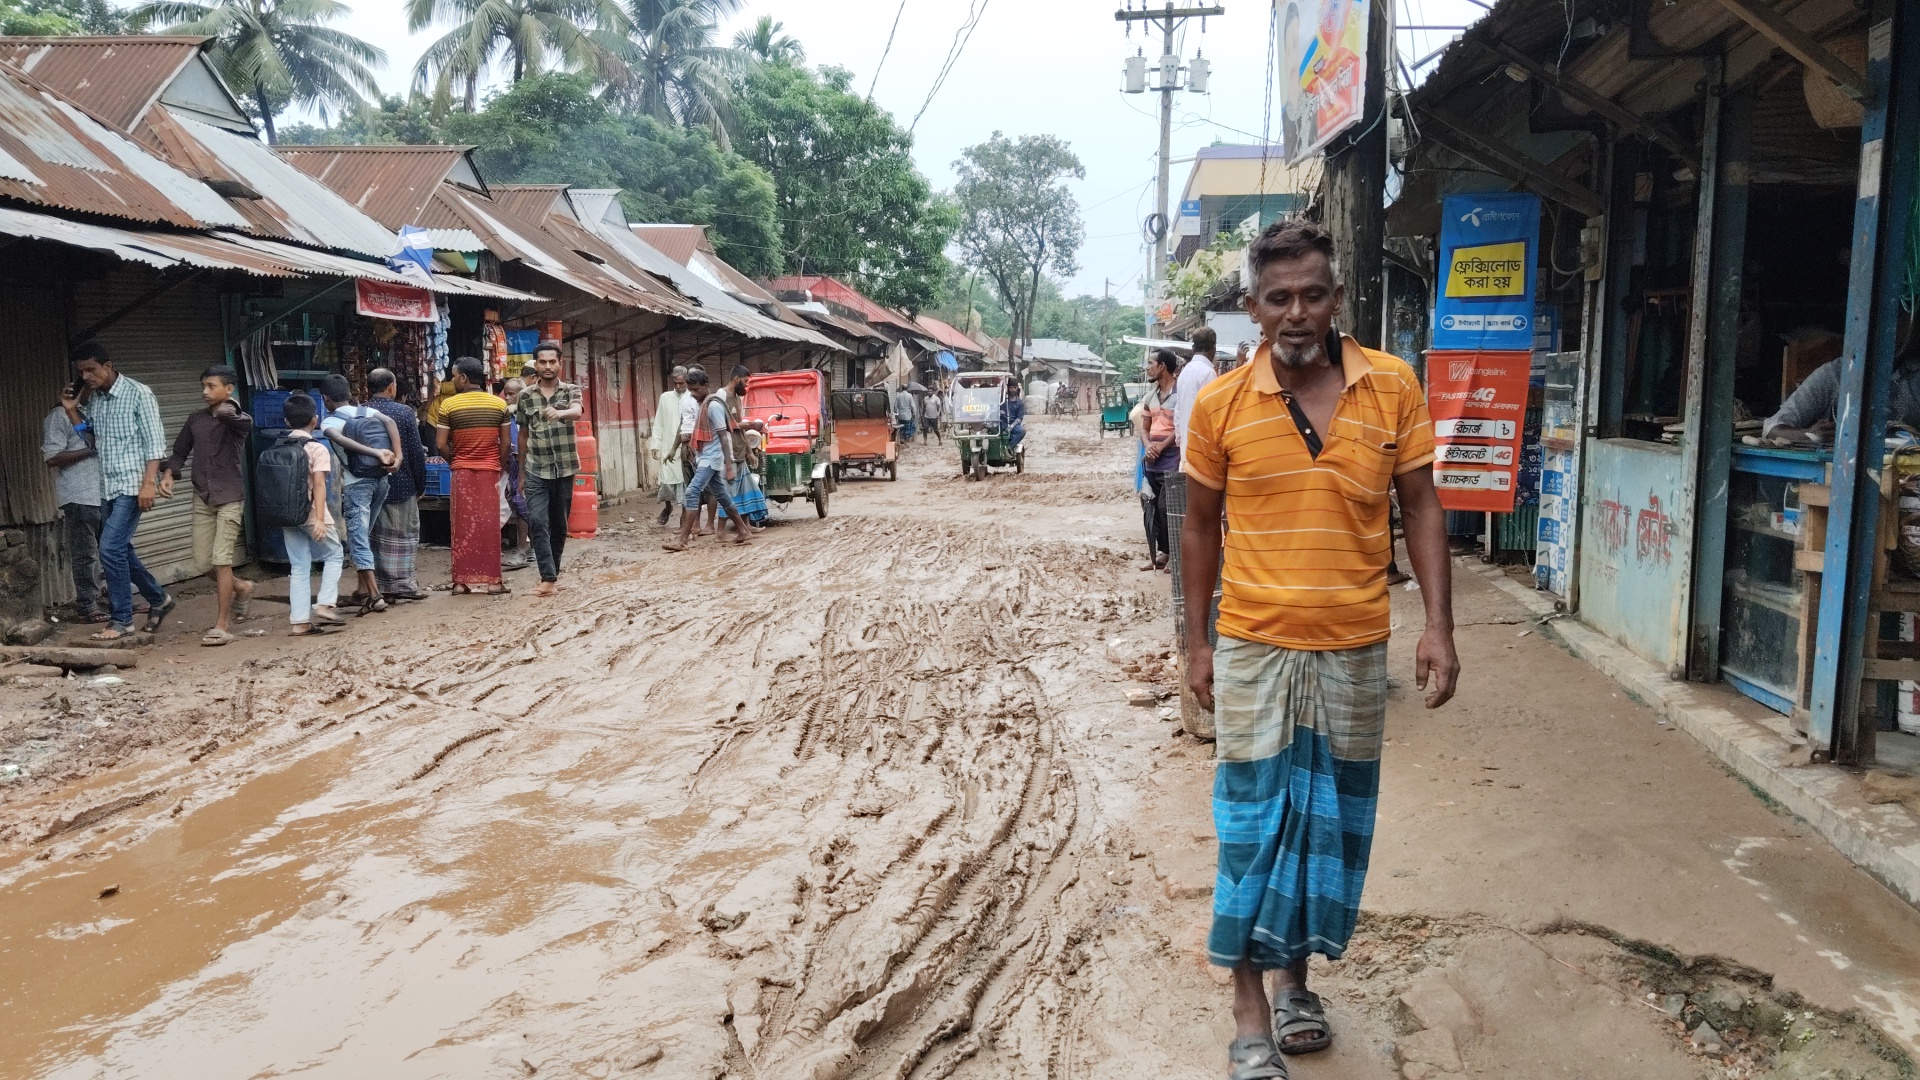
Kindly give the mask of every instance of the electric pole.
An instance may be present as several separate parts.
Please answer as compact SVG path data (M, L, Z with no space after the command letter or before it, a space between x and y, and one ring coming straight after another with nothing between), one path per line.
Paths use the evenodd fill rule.
M1387 74L1395 53L1394 29L1384 4L1370 4L1363 112L1355 133L1328 147L1325 154L1326 227L1334 238L1347 288L1340 326L1364 346L1383 349L1384 267L1384 186L1388 169Z
M1224 15L1224 6L1178 8L1169 0L1163 10L1122 10L1115 13L1116 21L1149 23L1162 31L1163 51L1158 64L1159 85L1154 88L1160 96L1156 214L1149 228L1153 243L1151 280L1157 283L1165 276L1172 225L1169 217L1171 130L1174 93L1183 88L1180 78L1183 71L1174 44L1174 34L1179 24L1190 18L1204 18ZM1140 93L1146 90L1146 61L1142 55L1127 59L1125 93ZM1205 94L1209 75L1208 63L1197 54L1191 65L1184 69L1188 79L1184 89Z

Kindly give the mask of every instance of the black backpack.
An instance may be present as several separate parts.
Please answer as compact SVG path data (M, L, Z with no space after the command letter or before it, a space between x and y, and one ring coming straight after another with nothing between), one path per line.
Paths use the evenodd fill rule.
M310 467L305 447L310 440L283 436L260 454L254 469L255 515L263 527L301 527L309 520L311 510Z
M343 420L343 433L351 440L375 449L393 450L381 413L365 405L346 406L334 414ZM357 478L375 478L388 475L386 467L374 456L353 452L345 454L347 471Z

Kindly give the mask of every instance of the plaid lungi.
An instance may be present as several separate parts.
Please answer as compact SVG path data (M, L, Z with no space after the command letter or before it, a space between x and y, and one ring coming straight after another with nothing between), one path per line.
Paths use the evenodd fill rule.
M1248 960L1259 971L1289 967L1316 952L1337 960L1353 933L1369 860L1375 813L1387 691L1386 642L1346 650L1304 651L1222 637L1215 655L1216 777L1212 804L1220 852L1208 952L1213 963L1231 967Z
M420 529L420 519L417 497L398 501L387 501L372 522L371 541L375 559L376 582L382 594L407 594L420 592L415 576Z
M1172 576L1172 595L1176 643L1184 659L1186 645L1186 628L1184 614L1184 595L1182 575L1181 534L1186 516L1188 479L1183 473L1175 472L1167 475L1163 484L1161 497L1166 503L1168 530L1169 564ZM1217 624L1221 597L1220 574L1218 569L1207 623L1209 643L1218 643Z

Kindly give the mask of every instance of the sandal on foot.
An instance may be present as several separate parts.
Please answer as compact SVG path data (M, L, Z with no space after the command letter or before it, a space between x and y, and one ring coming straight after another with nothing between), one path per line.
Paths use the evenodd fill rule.
M206 632L200 640L201 646L212 647L223 646L235 640L234 636L228 631L216 628Z
M82 624L107 624L111 622L111 616L104 612L87 612L76 615L74 622Z
M1273 1009L1273 1024L1280 1051L1288 1056L1325 1050L1331 1043L1331 1031L1325 1015L1324 1004L1319 996L1307 990L1297 988L1280 992Z
M109 625L108 629L89 635L88 639L93 641L108 642L119 640L132 634L134 629L130 626Z
M165 595L161 604L157 606L150 605L144 629L147 633L157 633L161 627L165 619L177 607L177 599L170 593Z
M1288 1070L1272 1038L1264 1034L1236 1038L1229 1046L1229 1080L1289 1080Z

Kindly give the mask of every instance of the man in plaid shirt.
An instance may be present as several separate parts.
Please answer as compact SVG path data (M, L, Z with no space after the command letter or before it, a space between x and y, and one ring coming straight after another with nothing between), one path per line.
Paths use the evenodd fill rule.
M515 406L519 427L520 484L527 503L531 542L542 581L532 595L549 597L556 591L571 509L574 478L580 466L574 425L583 412L579 387L560 381L561 351L559 342L548 340L536 345L534 365L536 380L522 391Z
M104 346L88 342L72 354L76 372L92 391L85 412L92 431L102 479L102 519L100 560L108 588L111 624L93 637L99 640L114 640L133 632L132 592L137 589L150 605L144 630L157 631L176 603L144 566L133 549L132 538L142 514L153 507L158 491L158 471L169 452L156 398L148 386L118 373Z

